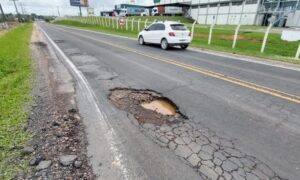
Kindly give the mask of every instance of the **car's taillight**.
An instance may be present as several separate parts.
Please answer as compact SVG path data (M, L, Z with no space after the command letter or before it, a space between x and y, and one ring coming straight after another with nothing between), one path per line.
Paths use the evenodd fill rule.
M175 37L175 33L173 32L169 32L169 36L174 37Z
M189 32L189 36L191 36L191 32Z

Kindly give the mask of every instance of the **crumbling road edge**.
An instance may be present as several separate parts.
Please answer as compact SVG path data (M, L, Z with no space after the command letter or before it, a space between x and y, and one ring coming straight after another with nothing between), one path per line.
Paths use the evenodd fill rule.
M119 168L124 179L127 180L131 179L129 170L124 163L125 162L125 158L121 152L120 152L118 147L117 144L118 138L116 133L113 128L112 128L108 122L106 115L104 114L96 100L95 94L94 93L88 82L84 76L76 67L71 61L57 45L40 26L39 28L40 30L44 35L48 41L61 58L62 58L63 62L62 62L71 73L74 78L75 79L79 89L76 90L81 93L85 96L85 100L87 101L90 106L89 109L93 109L95 113L97 118L98 118L97 121L100 125L102 129L105 133L104 134L110 150L114 158L115 164L117 164ZM88 155L93 156L93 153ZM95 168L93 165L93 169ZM97 176L97 172L93 172L96 173Z

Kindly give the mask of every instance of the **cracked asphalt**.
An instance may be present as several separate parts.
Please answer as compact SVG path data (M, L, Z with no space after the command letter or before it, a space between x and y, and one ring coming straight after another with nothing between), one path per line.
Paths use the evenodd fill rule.
M273 95L235 84L165 62L155 60L151 55L205 69L241 80L250 82L286 93L300 96L300 71L282 68L203 53L189 50L185 51L175 49L164 51L154 46L139 46L136 41L122 38L46 24L39 24L57 44L87 79L96 96L119 139L118 145L124 157L124 163L128 168L129 179L254 179L299 179L300 175L300 104ZM174 102L188 119L182 123L159 126L148 124L141 125L127 112L115 108L108 98L111 89L118 88L150 89L160 93ZM87 131L88 140L93 143L88 148L94 172L102 179L122 179L114 169L110 158L97 155L97 147L101 152L101 145L97 145L97 138ZM87 130L97 122L85 122ZM126 50L128 48L147 54L137 53ZM85 103L78 100L79 108L81 103Z

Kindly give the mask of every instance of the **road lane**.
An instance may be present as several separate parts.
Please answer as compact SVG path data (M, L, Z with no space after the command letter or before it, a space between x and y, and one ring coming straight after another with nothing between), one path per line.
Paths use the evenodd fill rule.
M268 83L272 84L271 88L275 88L290 93L297 94L299 89L299 72L259 65L252 63L225 59L223 62L221 58L214 56L210 56L188 51L182 51L174 50L166 52L154 47L146 47L138 46L135 42L128 40L74 30L58 27L47 26L43 26L53 39L65 41L59 44L61 48L67 52L72 48L93 56L98 59L97 63L106 65L114 72L119 75L117 79L122 86L129 87L147 88L162 92L176 102L183 111L195 121L199 121L213 130L221 134L232 138L236 138L242 149L248 153L253 154L261 159L285 176L293 178L300 174L296 167L299 165L299 140L296 135L299 135L299 119L298 104L283 100L272 96L259 93L252 90L192 72L161 62L154 62L153 58L125 51L121 49L111 47L106 44L102 44L94 40L88 39L75 34L79 32L90 37L141 50L166 58L170 57L178 61L197 66L210 64L210 69L224 74L226 73L244 80L248 80L252 77L252 81L270 87ZM93 80L97 74L90 73L85 69L85 74L95 90L99 89L97 81ZM192 58L195 55L201 58ZM288 83L282 80L289 79ZM74 63L80 65L79 61ZM291 86L287 84L294 82Z
M257 84L262 85L275 89L287 92L296 95L300 95L299 87L299 83L300 73L294 70L285 70L281 68L272 66L265 65L244 61L236 60L235 58L231 58L219 56L215 56L210 54L202 53L197 52L188 50L184 51L177 49L172 49L168 51L161 50L158 48L156 48L160 46L142 46L138 45L137 41L133 41L132 39L121 38L117 37L102 35L96 32L92 33L87 32L80 30L73 29L69 32L79 33L84 36L86 32L90 38L97 39L95 38L101 37L101 40L107 42L117 42L116 44L123 47L127 47L135 49L135 50L144 51L150 54L174 60L203 68L229 76L232 76L246 81L253 82ZM300 71L300 67L297 66L298 71Z

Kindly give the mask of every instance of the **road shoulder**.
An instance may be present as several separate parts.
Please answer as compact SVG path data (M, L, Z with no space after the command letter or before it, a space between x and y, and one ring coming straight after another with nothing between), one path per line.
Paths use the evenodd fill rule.
M31 44L32 57L36 72L36 85L34 91L35 104L33 106L33 110L29 119L27 130L33 133L32 141L23 150L25 155L29 156L29 165L33 168L27 173L21 173L16 177L20 179L26 178L41 179L59 179L63 177L70 179L94 179L95 177L89 164L89 160L86 154L86 147L87 143L83 125L75 103L75 91L72 77L64 66L59 62L57 58L41 35L35 25L33 32Z

